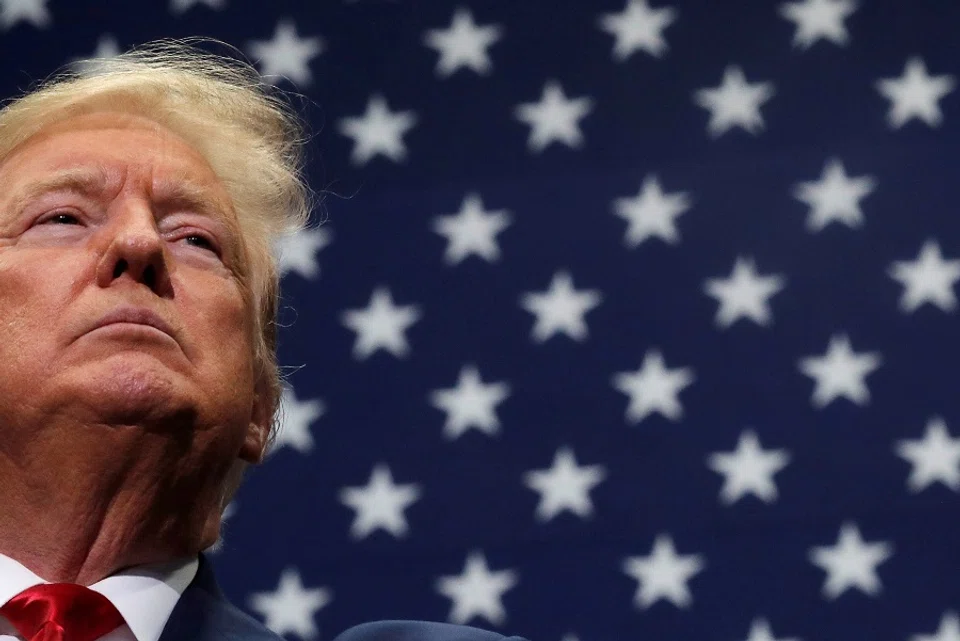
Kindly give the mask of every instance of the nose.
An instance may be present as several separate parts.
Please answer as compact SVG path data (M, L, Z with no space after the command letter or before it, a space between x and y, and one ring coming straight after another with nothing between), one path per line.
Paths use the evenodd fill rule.
M106 246L97 269L98 284L104 288L113 286L126 281L147 286L155 293L162 296L169 292L170 282L163 242L152 211L147 202L131 201L124 203L114 203L116 211L110 212L110 221L104 229Z

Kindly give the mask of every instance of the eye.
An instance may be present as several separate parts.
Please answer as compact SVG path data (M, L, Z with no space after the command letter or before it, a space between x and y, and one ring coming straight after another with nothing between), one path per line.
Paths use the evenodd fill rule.
M79 221L78 217L73 214L65 212L56 212L41 220L36 223L42 225L57 219L66 218L72 219L76 221Z
M212 241L204 235L196 234L192 234L184 237L184 238L189 239L200 239L204 243L206 247L212 251L216 252L216 247Z
M55 212L38 221L37 225L44 225L59 220L68 219L79 222L79 217L74 214L67 212ZM214 253L217 253L217 246L210 238L202 234L193 233L184 237L186 239L199 239L200 243L196 246L202 247L208 249Z

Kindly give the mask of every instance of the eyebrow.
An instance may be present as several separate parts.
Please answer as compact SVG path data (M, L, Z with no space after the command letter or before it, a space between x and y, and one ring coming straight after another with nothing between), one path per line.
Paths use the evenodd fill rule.
M78 166L67 168L27 184L15 193L10 202L9 209L18 214L33 200L51 192L64 191L79 193L88 197L94 197L101 194L105 190L108 178L103 167ZM183 206L226 225L227 230L232 230L233 226L228 219L226 214L216 203L209 190L190 180L183 171L174 173L173 177L162 179L153 192L158 195L158 202L168 205Z

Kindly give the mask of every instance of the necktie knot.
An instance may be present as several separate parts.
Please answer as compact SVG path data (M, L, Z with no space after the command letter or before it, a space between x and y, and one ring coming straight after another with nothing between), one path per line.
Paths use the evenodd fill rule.
M49 583L36 585L16 595L0 608L0 613L14 625L26 641L93 641L123 624L123 617L111 602L101 594L84 586L70 583Z

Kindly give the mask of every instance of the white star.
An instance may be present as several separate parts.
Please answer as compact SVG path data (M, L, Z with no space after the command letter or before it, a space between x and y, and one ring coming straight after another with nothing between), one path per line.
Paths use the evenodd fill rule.
M955 611L948 611L943 614L937 633L930 635L915 635L911 636L910 641L960 641L960 619Z
M736 450L730 453L713 453L708 458L708 466L725 477L724 484L720 495L723 502L728 505L733 504L748 493L752 493L760 499L768 503L775 502L779 495L772 477L789 463L790 455L786 450L763 450L754 431L746 430L740 435Z
M584 341L588 336L588 330L584 318L585 314L600 304L602 296L599 290L574 290L570 273L562 270L556 272L547 291L543 293L528 292L521 296L520 305L527 311L536 315L536 320L532 333L533 342L542 343L558 332L562 332L576 341Z
M396 537L406 536L408 529L408 525L403 511L411 504L419 499L421 492L419 484L395 485L389 468L386 464L380 463L373 468L367 485L358 487L344 487L339 494L340 501L356 511L355 519L352 524L350 534L355 539L361 539L366 537L377 528L382 528Z
M898 455L911 463L913 467L907 483L910 490L916 493L939 481L953 491L960 491L960 438L952 438L943 419L936 416L928 421L924 438L920 440L902 440L897 442L895 450Z
M809 232L820 232L829 223L835 221L845 224L853 229L863 225L863 216L859 203L861 199L873 191L876 186L876 180L870 176L850 178L846 175L842 162L838 159L830 159L826 163L819 181L801 182L793 187L793 196L811 207L806 223Z
M271 454L284 446L289 446L304 454L308 454L313 450L314 441L310 432L311 425L326 412L326 405L320 398L303 402L298 401L295 390L288 385L284 385L281 398L281 411L282 423L277 433L276 438L267 454Z
M404 332L423 316L417 305L395 306L388 288L380 286L374 289L367 308L360 310L348 310L342 313L341 320L344 325L357 333L353 349L353 357L362 361L378 349L383 348L397 357L405 357L410 351Z
M782 4L779 9L779 14L797 24L792 45L806 50L819 39L823 38L842 46L848 44L849 36L843 21L856 10L856 3L852 0L804 0L800 2L791 2Z
M98 40L95 52L90 57L79 57L71 59L71 64L82 73L92 75L97 73L100 66L100 62L107 59L115 57L121 53L118 41L112 34L102 34Z
M878 368L882 362L881 355L875 352L858 354L853 352L847 334L832 335L826 354L821 357L808 357L800 360L799 367L801 372L815 379L816 383L812 398L813 405L819 409L842 396L859 405L869 404L870 396L864 378Z
M689 607L692 598L686 583L706 566L701 555L677 555L671 537L661 534L656 538L651 554L645 557L627 557L622 564L622 570L640 583L634 599L636 607L647 608L661 598L668 600L680 608Z
M593 507L589 492L606 477L606 471L603 465L578 466L572 448L562 447L556 451L551 469L529 471L524 474L524 481L526 485L540 493L540 501L537 508L536 517L539 522L547 522L564 510L568 510L582 518L592 517Z
M722 82L718 88L697 90L694 95L694 101L700 106L710 111L711 116L707 131L715 139L736 125L754 135L764 128L764 122L759 110L761 105L772 97L775 93L774 85L770 81L751 84L747 83L743 72L740 67L731 65L725 69Z
M631 423L638 423L655 411L671 420L676 421L682 417L683 409L677 397L681 391L695 380L693 369L687 368L667 369L660 351L653 348L646 353L640 369L635 372L625 372L614 374L612 382L617 390L628 395L630 399L625 418Z
M455 11L449 29L428 29L423 38L424 44L438 51L441 55L436 68L436 74L441 77L448 77L461 67L467 67L482 75L488 74L492 66L486 49L502 37L502 28L498 25L488 25L481 27L475 24L470 10L459 6Z
M121 53L119 45L115 37L110 34L102 34L98 40L97 46L95 51L93 57L102 59L115 57Z
M495 410L497 405L510 396L510 385L504 381L487 384L482 383L479 372L474 365L464 365L460 371L456 387L431 391L429 395L429 402L435 407L447 413L447 417L444 427L444 436L449 440L457 438L473 427L489 435L497 435L500 425Z
M473 552L469 553L462 575L441 577L436 583L436 588L440 593L454 601L453 607L448 619L454 623L463 624L475 616L482 616L494 625L499 626L504 623L506 616L502 601L503 593L515 586L519 580L518 573L513 570L490 572L483 552Z
M579 148L584 142L578 121L592 110L593 100L587 96L568 100L565 95L561 86L555 80L546 81L539 103L526 103L518 105L513 112L516 118L532 127L528 142L528 149L535 153L540 152L552 142L557 141L565 144L572 148Z
M797 638L783 639L776 639L773 634L769 624L765 619L760 618L753 621L751 627L747 641L801 641Z
M51 17L46 7L47 0L0 0L0 27L7 31L18 22L22 20L31 22L35 27L44 28L50 25Z
M286 234L275 240L274 251L278 260L278 267L281 278L293 270L306 279L316 279L319 275L319 268L316 258L316 253L332 243L333 233L326 227L319 227L300 230L294 234Z
M938 127L943 119L938 100L954 90L956 83L955 77L951 75L928 76L923 59L915 56L908 59L902 77L894 79L882 79L876 82L877 90L892 102L887 118L890 127L896 130L912 118L916 117L932 127Z
M742 317L750 319L762 326L768 326L772 321L768 299L783 289L786 280L781 275L760 276L756 273L753 259L737 257L731 276L725 279L721 278L707 279L704 288L705 293L721 302L714 323L725 329Z
M402 137L418 120L414 111L391 112L384 98L375 93L369 100L365 114L359 117L348 117L340 119L339 132L355 140L351 158L352 163L360 165L364 164L377 154L382 154L397 163L405 160L407 152Z
M481 197L475 193L468 193L464 199L457 215L439 216L433 219L432 230L446 237L448 241L444 259L447 264L455 265L471 254L475 254L491 263L500 259L500 251L495 236L511 224L510 213L506 210L485 211Z
M669 244L676 244L680 241L676 225L676 218L691 207L687 192L664 193L656 175L651 174L645 177L638 195L634 197L617 198L613 204L614 213L628 222L628 227L624 237L624 244L630 248L634 248L649 238L657 236Z
M651 9L645 0L629 0L622 12L602 15L598 21L599 27L614 36L616 40L613 51L613 58L619 62L626 61L638 48L656 57L661 57L669 48L663 36L663 30L677 19L677 11L670 7Z
M223 9L226 5L226 0L171 0L170 5L170 10L175 14L182 14L197 4L204 4L215 10Z
M875 596L881 591L881 583L876 573L877 566L888 559L893 553L892 545L886 542L865 544L855 523L845 523L841 528L838 540L835 546L817 547L811 549L809 555L810 562L827 572L828 576L823 588L824 598L835 599L849 588L856 587L868 595Z
M272 592L261 592L251 595L248 602L250 608L265 618L265 626L279 636L291 631L302 639L309 640L316 638L319 632L314 620L317 611L327 605L332 599L332 593L327 587L304 589L299 572L292 568L287 568L282 573L277 590Z
M905 288L898 305L903 313L911 313L925 303L931 303L946 312L956 311L957 301L953 288L960 277L960 259L944 260L937 242L929 239L922 247L916 261L895 261L888 270L889 275L901 283Z
M296 33L296 26L290 19L278 21L272 40L266 41L251 41L248 46L253 56L263 63L261 75L273 82L285 77L298 85L309 86L312 82L312 75L308 66L310 61L325 50L324 41L319 37L299 38Z

